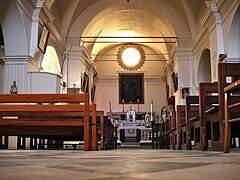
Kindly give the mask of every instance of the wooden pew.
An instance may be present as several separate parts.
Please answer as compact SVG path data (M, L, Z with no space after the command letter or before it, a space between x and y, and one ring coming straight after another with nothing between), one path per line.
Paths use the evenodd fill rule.
M218 108L218 96L216 95L211 94L214 93L218 93L218 84L219 83L216 82L212 83L200 83L199 86L199 109L200 125L201 145L201 150L207 150L208 148L208 140L212 141L211 142L211 145L209 144L213 151L214 150L219 150L219 138L216 137L220 137L218 136L219 130L216 129L220 126L215 126L215 123L219 120L218 111L216 111Z
M231 134L233 134L234 137L238 136L240 139L240 98L236 99L234 96L234 93L238 93L239 96L240 90L240 80L237 80L224 88L224 98L225 103L224 107L225 115L225 123L224 142L224 153L229 153L230 145ZM233 99L237 100L234 102L230 100Z
M186 99L186 104L185 108L186 116L186 127L187 131L186 138L186 148L187 150L191 150L192 148L191 141L194 141L194 149L200 149L200 131L199 112L199 96L187 96Z
M176 112L174 108L170 117L170 131L169 135L170 143L170 149L177 149L177 127L176 116Z
M90 118L89 113L90 110L88 94L0 94L0 135L20 136L24 136L28 137L35 136L42 136L46 138L54 136L59 137L64 140L84 139L84 150L87 151L94 149L96 140L92 139L92 134L90 134L95 132L91 128L93 128L95 115L93 112L97 110L92 108L93 114L92 122L90 122Z
M186 149L186 134L187 130L186 128L185 109L185 105L177 105L176 118L176 122L177 138L177 150Z
M113 125L109 119L108 120L108 116L104 116L103 123L103 138L102 142L103 146L102 145L102 150L107 150L114 149L116 141L116 137L114 136L114 132L115 130Z
M224 101L224 88L229 85L229 84L226 77L231 78L234 80L232 81L239 79L240 73L240 63L219 63L218 66L218 84L219 110L219 119L220 131L221 149L223 150L224 129L225 116ZM237 101L238 97L233 97L235 98L231 98L231 101Z

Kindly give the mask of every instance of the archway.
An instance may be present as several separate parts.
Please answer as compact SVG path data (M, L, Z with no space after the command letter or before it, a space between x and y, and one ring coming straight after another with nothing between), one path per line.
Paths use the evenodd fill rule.
M239 52L240 46L240 7L238 7L238 8L233 19L232 23L228 40L228 52L227 50L228 56L228 61L240 61L240 50Z
M201 82L211 82L211 68L210 55L210 51L209 49L205 49L202 54L200 58L200 60L198 68L198 72L197 79L198 85Z

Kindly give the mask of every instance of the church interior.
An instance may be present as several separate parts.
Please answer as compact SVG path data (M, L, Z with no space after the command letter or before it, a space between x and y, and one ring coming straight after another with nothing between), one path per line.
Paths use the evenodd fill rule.
M236 169L239 165L240 121L240 0L228 0L0 0L0 173L0 179L32 179L35 174L35 179L47 179L57 174L58 179L65 179L59 167L66 171L67 167L75 173L65 172L72 179L82 173L84 179L159 179L162 174L162 179L188 179L183 171L187 169L190 175L198 174L197 179L234 179L240 175ZM55 165L58 169L41 177L41 172L32 172L40 166L45 173L47 167L54 168ZM59 157L63 157L53 165L47 158ZM100 168L107 168L113 172L120 162L124 163L112 174ZM42 157L45 162L39 161L36 166L30 164L38 160L35 156ZM78 159L79 150L82 164L69 159ZM98 169L97 174L91 175L91 167ZM227 169L229 173L222 175L221 168ZM134 167L127 165L128 155ZM85 172L74 172L78 169L84 168ZM196 157L200 158L199 163L195 163ZM6 175L12 169L15 173ZM168 162L167 167L161 160ZM228 165L219 165L227 161ZM130 168L139 168L138 172ZM21 158L26 158L21 165ZM156 158L156 162L148 161ZM171 168L172 174L167 173ZM200 171L207 172L202 175ZM168 156L174 159L168 160ZM95 157L97 162L92 161ZM84 154L90 152L94 154ZM66 161L66 165L61 166Z

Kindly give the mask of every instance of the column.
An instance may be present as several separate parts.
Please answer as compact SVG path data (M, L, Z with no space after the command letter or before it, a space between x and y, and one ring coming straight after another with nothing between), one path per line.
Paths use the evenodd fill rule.
M70 51L69 49L69 54L68 58L67 63L65 61L67 67L66 70L66 71L68 71L63 73L67 74L67 87L70 88L74 85L72 84L76 84L76 87L81 87L81 77L82 73L86 72L88 75L91 62L90 59L90 54L84 46L71 46Z
M10 88L13 81L16 81L18 90L18 93L22 94L28 92L27 76L28 68L28 64L31 63L32 59L30 56L3 56L2 59L3 59L5 63L4 66L4 74L3 93L8 94L10 93ZM10 136L9 139L9 149L16 149L17 147L17 137L13 136Z
M9 94L10 92L10 88L13 81L16 81L18 89L18 93L26 93L28 92L27 75L28 69L28 65L31 64L32 60L32 57L28 56L5 56L1 58L3 59L5 63L4 68L4 88L3 92L6 94Z

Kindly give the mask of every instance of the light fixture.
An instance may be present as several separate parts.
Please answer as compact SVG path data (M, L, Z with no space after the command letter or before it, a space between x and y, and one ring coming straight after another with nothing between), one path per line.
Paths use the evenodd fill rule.
M131 43L127 43L129 44L125 44L120 47L117 53L117 58L119 65L123 68L127 70L136 70L140 68L144 63L145 59L145 53L143 49L139 45Z

